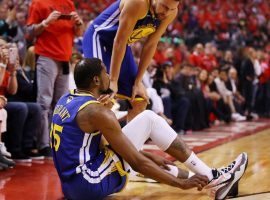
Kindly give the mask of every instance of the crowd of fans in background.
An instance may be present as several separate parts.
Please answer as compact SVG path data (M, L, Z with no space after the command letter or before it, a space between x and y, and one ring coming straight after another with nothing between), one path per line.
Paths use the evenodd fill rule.
M179 15L169 27L159 43L154 57L144 77L144 83L151 101L149 108L161 116L180 134L185 134L193 130L200 130L215 125L237 121L255 120L259 117L270 118L270 2L261 0L183 0L180 6ZM35 41L26 25L29 14L30 0L1 0L0 5L0 122L0 170L15 166L13 160L24 162L31 162L31 159L42 159L50 156L48 151L44 152L38 146L38 142L44 133L44 127L42 123L44 116L44 107L38 98L36 58L34 47ZM111 0L75 0L76 11L84 23L85 27L103 10L114 1ZM70 62L69 88L75 87L72 77L72 72L76 62L82 57L81 42L83 37L75 37ZM143 40L132 45L133 53L138 63ZM124 111L126 102L119 100L120 110ZM46 107L46 117L52 108ZM18 52L18 57L14 58L12 52ZM49 130L46 124L45 129Z

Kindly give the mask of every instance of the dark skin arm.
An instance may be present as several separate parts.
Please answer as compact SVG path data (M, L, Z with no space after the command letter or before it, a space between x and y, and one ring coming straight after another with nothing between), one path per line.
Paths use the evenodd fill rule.
M169 169L168 165L172 165L174 166L176 165L172 162L160 156L153 154L149 152L144 151L140 151L141 153L163 169L170 170L170 167ZM178 168L178 174L177 178L186 179L188 179L189 173L189 172L180 168Z
M121 128L113 112L103 106L99 104L90 104L78 113L76 120L80 128L85 132L92 132L96 130L100 131L111 146L125 161L127 161L134 170L142 174L159 182L172 186L184 189L189 189L195 187L200 190L207 184L208 180L205 176L196 176L192 179L184 180L178 179L167 173L152 161L139 152L129 140L122 132Z
M171 170L170 169L167 165L175 165L174 163L168 160L164 159L164 158L157 155L155 155L149 152L144 151L140 151L143 155L151 160L156 164L162 168L167 170Z

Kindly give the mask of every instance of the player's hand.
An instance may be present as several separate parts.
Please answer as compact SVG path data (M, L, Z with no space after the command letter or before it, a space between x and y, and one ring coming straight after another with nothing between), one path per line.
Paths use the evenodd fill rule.
M113 101L113 99L117 93L118 89L118 85L117 81L110 81L109 90L110 88L110 93L106 94L102 94L97 100L103 104L107 104L112 101Z
M209 181L207 176L206 176L195 174L195 175L191 177L188 179L183 180L183 181L182 185L183 184L181 188L185 190L193 188L197 188L198 191L200 191L207 185Z
M175 165L174 163L170 161L165 159L162 157L157 155L153 155L151 158L152 161L162 168L167 170L171 170L170 169L168 166L169 165Z
M74 21L77 26L84 24L83 23L82 19L80 17L77 12L74 11L69 14L73 17L71 19Z
M142 82L138 82L140 83L136 83L134 84L132 94L131 101L134 101L136 96L140 96L141 97L145 100L146 100L149 105L150 101L149 103L149 97L147 95L146 90Z
M50 24L53 22L54 22L60 17L61 13L62 12L56 11L54 11L51 13L50 14L45 21L45 23L49 25Z

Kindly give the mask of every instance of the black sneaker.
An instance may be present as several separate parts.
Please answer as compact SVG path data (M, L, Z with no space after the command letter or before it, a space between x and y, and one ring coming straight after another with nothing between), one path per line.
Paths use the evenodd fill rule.
M38 152L33 151L31 149L27 150L26 150L23 152L33 160L42 160L46 157L44 156Z
M46 147L40 150L39 151L40 154L46 158L51 159L52 159L52 155L51 148L50 147Z
M11 157L14 161L19 162L28 162L26 163L32 162L32 159L23 153L21 152L14 152L16 153L11 153L12 155Z
M7 165L9 167L14 167L15 166L15 162L13 160L9 159L4 156L0 154L0 162Z

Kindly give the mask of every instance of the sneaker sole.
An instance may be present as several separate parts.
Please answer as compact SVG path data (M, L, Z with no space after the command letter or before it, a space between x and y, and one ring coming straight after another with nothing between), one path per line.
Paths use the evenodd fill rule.
M31 163L32 161L32 159L12 159L16 162L23 163Z
M29 157L33 160L44 160L45 158L45 156L40 156L36 157Z
M216 200L224 200L230 192L235 184L239 181L244 174L246 170L248 163L248 158L246 153L243 153L244 159L243 157L242 161L239 166L235 169L234 173L234 177L232 182L227 184L219 189L217 191L215 197Z

